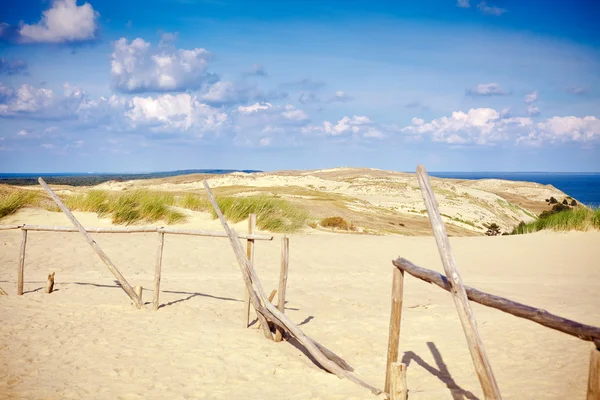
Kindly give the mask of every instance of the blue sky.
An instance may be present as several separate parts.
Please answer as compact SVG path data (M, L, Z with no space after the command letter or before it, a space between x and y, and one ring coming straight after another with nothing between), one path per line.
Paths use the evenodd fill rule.
M0 4L0 172L95 172L152 171L198 168L226 168L275 170L360 166L412 172L420 162L433 171L600 171L600 29L597 25L600 3L591 1L528 0L319 1L150 0L121 2L66 0L43 1L26 0Z

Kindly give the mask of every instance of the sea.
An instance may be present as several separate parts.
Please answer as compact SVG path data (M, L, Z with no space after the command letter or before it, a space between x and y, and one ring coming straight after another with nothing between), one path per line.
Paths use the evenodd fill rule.
M586 205L594 207L600 207L600 173L579 173L535 172L428 172L429 175L442 178L465 179L473 180L484 179L498 179L516 181L523 181L534 182L546 185L549 184L564 192L578 201Z

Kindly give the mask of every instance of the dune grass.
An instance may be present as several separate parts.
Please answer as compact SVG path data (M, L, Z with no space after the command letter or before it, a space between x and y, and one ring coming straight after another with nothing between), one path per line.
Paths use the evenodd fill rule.
M328 217L321 220L320 224L322 227L337 228L343 230L355 230L354 225L349 222L342 217L337 216L335 217Z
M39 201L39 194L33 191L17 189L13 190L4 187L0 187L0 218L1 218L14 213L21 208L28 205L36 205Z
M304 227L309 217L306 212L294 206L286 200L273 198L263 195L239 197L224 197L216 199L218 204L226 219L234 223L247 219L250 213L257 215L257 228L274 232L294 232ZM217 218L215 211L211 209L212 217Z
M113 223L127 225L139 222L154 222L162 220L169 224L185 221L185 216L180 212L171 208L175 203L175 197L171 193L143 190L137 190L129 192L111 192L99 190L91 190L87 193L71 196L66 196L63 200L66 206L72 210L95 212L101 217L110 216Z
M520 234L531 233L542 230L566 231L575 230L584 231L590 229L600 229L600 208L577 207L576 208L555 213L538 219L527 224L521 223L513 229L512 234Z

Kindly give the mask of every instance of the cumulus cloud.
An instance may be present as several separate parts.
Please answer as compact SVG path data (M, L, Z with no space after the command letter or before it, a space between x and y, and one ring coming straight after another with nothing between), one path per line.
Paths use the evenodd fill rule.
M301 91L298 98L298 101L303 104L316 103L318 103L320 100L316 94L312 92L307 92Z
M357 116L355 115L351 117L345 116L338 120L335 124L329 121L324 121L322 125L316 126L311 125L304 128L304 133L311 133L324 134L328 136L338 136L346 134L358 134L360 133L365 134L370 128L374 129L372 120L365 116Z
M99 15L88 2L78 7L75 0L54 0L51 8L43 12L41 20L35 24L23 24L18 31L19 36L18 40L27 43L54 43L77 42L96 39L97 21Z
M534 91L527 93L524 98L524 102L527 104L530 104L534 102L538 99L538 93L537 91Z
M213 83L217 80L215 76L207 73L209 54L204 48L186 49L177 49L169 45L163 45L153 48L150 43L138 38L129 43L124 37L115 42L112 56L111 71L112 84L119 91L128 93L149 92L182 91L188 89L198 89L205 83Z
M457 7L465 8L469 8L470 6L470 0L457 0Z
M501 88L499 84L495 83L485 83L483 84L478 84L474 87L467 90L467 94L479 96L484 96L505 95L509 93Z
M531 116L536 116L540 114L540 109L536 106L532 104L533 105L529 105L527 109L527 114Z
M588 142L600 139L600 120L592 116L582 117L554 117L536 124L530 117L519 117L503 118L498 111L488 108L471 109L467 112L453 112L450 117L443 117L427 122L418 118L413 118L411 125L402 129L403 133L418 137L429 136L434 141L452 144L466 144L493 145L500 142L512 142L538 145L544 142L563 142L567 141L582 142Z
M175 95L167 94L156 97L135 97L130 101L131 108L125 114L134 128L141 126L149 127L156 131L175 131L179 132L193 129L195 134L201 136L202 132L217 129L227 122L227 114L200 102L197 98L188 94L177 94Z
M18 59L9 60L2 57L0 60L0 75L4 74L5 75L9 75L26 74L28 66L26 62L22 60Z
M248 102L265 96L256 87L242 84L236 84L229 82L221 81L205 87L201 99L205 102L212 105L231 105Z
M334 102L346 102L354 100L354 98L346 93L342 91L336 91L334 95L328 100L329 103Z
M494 6L489 6L485 1L481 1L477 6L480 11L484 14L487 15L500 16L508 11L508 10Z

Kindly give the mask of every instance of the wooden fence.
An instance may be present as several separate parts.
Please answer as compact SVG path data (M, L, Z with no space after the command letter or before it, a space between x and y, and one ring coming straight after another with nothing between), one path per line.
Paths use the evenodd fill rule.
M406 378L406 365L398 363L398 352L403 293L404 272L441 288L451 293L465 334L474 365L485 399L501 399L501 395L479 334L475 318L470 308L469 300L523 318L530 320L549 328L554 329L593 343L589 367L587 394L587 400L600 400L600 328L584 324L555 315L543 310L490 294L463 285L435 199L425 168L419 165L417 175L446 276L434 271L420 267L403 258L393 259L392 310L391 314L385 389L386 393L390 393L392 399L407 399L407 390L404 383L402 392L394 393L398 374L402 374L402 383Z

